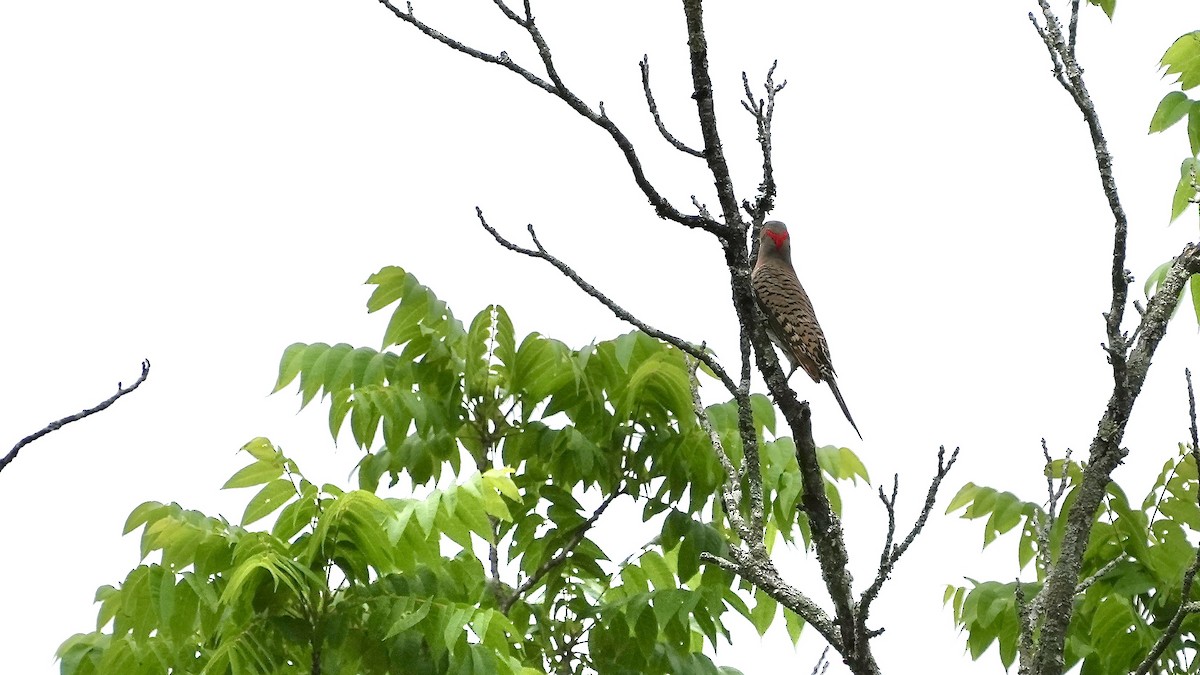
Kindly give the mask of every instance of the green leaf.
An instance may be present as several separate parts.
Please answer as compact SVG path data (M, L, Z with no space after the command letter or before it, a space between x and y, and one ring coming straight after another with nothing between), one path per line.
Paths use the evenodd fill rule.
M246 452L259 461L273 461L282 458L282 454L273 446L269 439L262 437L257 437L244 445L240 450Z
M242 518L241 525L246 526L268 515L282 506L292 497L296 496L295 489L292 483L288 480L282 478L273 481L264 486L248 503Z
M1177 219L1190 205L1190 200L1196 196L1197 190L1193 185L1196 179L1197 159L1193 157L1184 159L1181 165L1181 175L1172 200L1171 221Z
M1188 122L1187 126L1190 149L1193 156L1200 155L1200 101L1193 101L1188 114Z
M759 635L763 636L773 621L777 611L778 602L772 598L759 588L756 588L754 595L756 603L751 613L751 621Z
M1175 260L1168 260L1160 265L1148 276L1144 286L1144 292L1148 300L1165 279Z
M614 340L615 352L616 359L622 370L629 370L632 355L638 341L639 331L633 331L620 336Z
M243 468L236 473L223 485L221 489L232 489L253 486L269 482L284 474L284 467L281 463L258 461Z
M776 414L774 405L767 396L756 393L751 395L750 401L755 421L768 431L774 436L776 432Z
M296 342L284 349L281 359L276 384L271 393L278 392L288 385L300 373L303 361L303 356L308 347L308 344Z
M563 343L548 339L536 333L532 333L524 339L514 355L510 356L505 363L509 370L509 383L513 390L525 393L523 400L526 406L530 406L543 400L568 383L573 377L571 369L567 366L569 351Z
M971 503L974 499L980 488L973 483L968 482L955 495L946 509L944 513L949 514Z
M404 345L421 334L421 322L430 313L430 295L421 288L414 287L397 308L393 314L386 329L382 345L383 350L392 345Z
M452 654L459 637L463 635L466 626L474 612L474 608L469 606L464 606L456 608L446 621L443 636L447 648Z
M1200 84L1200 31L1194 31L1177 38L1164 54L1160 61L1160 66L1165 67L1167 75L1179 74L1178 81L1184 91Z
M804 620L798 615L789 609L784 608L783 612L787 632L794 646L797 644L805 624Z
M164 507L162 503L155 501L147 501L138 506L132 511L127 519L123 528L122 534L127 534L147 522L147 521L153 513Z
M389 305L403 297L408 276L404 269L396 266L386 266L376 273L371 275L365 283L377 285L367 303L368 312L375 312Z
M482 397L489 390L488 383L491 372L488 358L493 349L494 305L490 305L477 314L470 324L465 345L465 375L466 395L471 398Z
M497 490L506 497L515 502L521 502L521 494L510 476L514 473L513 469L505 468L499 469L489 469L482 474L483 485L490 489Z
M676 583L674 574L664 558L655 551L646 551L639 560L639 564L656 590L664 590L679 587Z
M300 498L283 508L272 529L272 535L284 541L289 540L304 528L310 525L317 514L318 510L316 499L317 492L315 487L305 481Z
M417 502L415 515L423 531L427 534L431 533L433 528L434 522L438 512L442 494L439 490L434 490L426 499Z
M1189 287L1194 310L1198 323L1200 323L1200 274L1192 275L1189 280Z
M428 615L433 604L431 600L418 599L409 607L407 602L397 603L392 613L388 618L389 627L383 638L388 640L414 626L421 621Z
M1100 6L1110 20L1112 19L1115 8L1116 0L1089 0L1089 3L1095 6Z
M1172 126L1188 114L1192 107L1192 102L1187 95L1179 91L1173 91L1164 96L1152 117L1149 132L1155 133L1163 131Z

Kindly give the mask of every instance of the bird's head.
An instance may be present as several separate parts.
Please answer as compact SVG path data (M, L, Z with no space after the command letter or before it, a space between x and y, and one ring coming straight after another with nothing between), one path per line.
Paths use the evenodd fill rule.
M763 225L760 236L759 249L760 255L779 255L790 259L790 240L786 225L779 221L769 221Z

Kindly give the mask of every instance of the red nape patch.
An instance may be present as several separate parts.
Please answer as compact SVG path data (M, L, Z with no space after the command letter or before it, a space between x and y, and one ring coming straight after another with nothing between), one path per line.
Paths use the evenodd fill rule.
M777 232L770 230L764 230L765 234L769 236L774 241L776 249L780 249L787 240L789 236L787 232Z

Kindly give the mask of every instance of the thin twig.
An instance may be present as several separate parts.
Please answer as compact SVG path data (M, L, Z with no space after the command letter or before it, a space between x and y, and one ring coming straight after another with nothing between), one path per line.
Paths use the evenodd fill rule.
M1082 594L1095 583L1114 569L1115 567L1126 559L1127 554L1122 553L1101 567L1094 573L1077 584L1075 590L1076 595Z
M1200 470L1200 440L1198 436L1196 404L1191 376L1190 369L1185 369L1185 377L1187 385L1189 404L1190 430L1192 443L1191 453L1196 464L1197 469Z
M1080 0L1072 0L1071 5L1071 13L1069 21L1069 31L1068 50L1073 58L1076 53L1076 47L1077 29L1080 6Z
M741 73L746 97L742 102L743 107L755 118L757 135L763 160L762 165L762 179L759 186L759 193L752 206L749 201L743 201L743 207L751 217L754 232L763 224L767 215L773 208L777 189L774 177L771 130L775 106L776 95L783 90L787 83L786 80L776 86L773 77L779 61L775 61L768 71L764 86L766 98L755 99L746 72ZM757 237L753 246L757 247Z
M588 519L576 526L570 539L555 556L546 561L523 582L514 589L503 602L499 603L499 610L506 614L519 597L533 588L551 571L564 563L569 556L584 539L586 534L608 507L616 498L624 493L624 487L609 494L602 502Z
M476 207L477 216L483 228L502 246L511 251L548 262L577 285L583 291L600 302L616 316L650 336L668 343L702 362L715 374L729 392L735 395L739 392L737 386L715 358L706 350L675 336L650 326L633 315L582 278L570 267L547 251L539 241L531 223L527 228L535 245L536 249L525 248L508 240L495 229L487 223L480 207Z
M493 0L497 6L506 17L507 18L520 26L524 27L526 22L523 18L518 15L501 0ZM526 6L526 10L528 11L528 6Z
M738 204L729 167L725 158L716 117L712 80L708 65L708 52L703 20L702 0L684 0L683 4L687 26L690 68L693 84L693 98L696 102L705 150L705 158L713 178L720 206L725 218L729 237L745 237L745 229L739 219Z
M93 407L55 421L50 423L40 430L21 439L0 461L0 471L7 467L16 457L21 449L27 445L50 433L59 429L65 425L85 418L106 409L119 399L135 390L147 379L150 367L150 360L144 360L141 365L142 369L141 374L135 382L128 387L124 387L118 382L118 391L112 396Z
M1043 574L1049 571L1052 561L1050 541L1050 535L1058 516L1058 504L1066 490L1068 474L1070 464L1071 448L1067 449L1063 459L1060 474L1057 478L1052 472L1053 460L1044 436L1041 440L1041 446L1046 464L1045 469L1048 496L1043 521L1035 524L1038 547L1038 563L1041 567ZM1036 596L1033 605L1037 603Z
M829 669L828 653L830 646L826 645L821 654L810 675L823 675Z
M644 55L643 60L639 62L644 92L648 106L655 123L661 134L671 145L681 152L695 157L704 158L704 153L684 144L668 131L662 119L652 93L649 78L649 70L648 55Z
M898 492L898 475L894 477L894 482L890 498L886 496L881 486L878 494L888 513L888 528L876 578L860 599L856 620L858 632L865 632L871 605L877 597L883 585L887 581L899 560L911 545L926 523L936 501L936 496L942 482L956 461L960 448L955 448L947 462L945 456L945 446L939 448L937 470L930 484L923 507L909 532L899 545L893 544L896 527L895 518L895 508Z

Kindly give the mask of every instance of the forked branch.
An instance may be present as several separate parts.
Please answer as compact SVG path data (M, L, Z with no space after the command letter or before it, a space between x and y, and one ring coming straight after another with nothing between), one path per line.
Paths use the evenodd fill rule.
M1113 172L1113 162L1094 106L1083 79L1083 72L1076 59L1077 25L1080 2L1072 0L1067 36L1047 0L1038 0L1044 25L1031 13L1029 18L1050 56L1054 77L1067 92L1083 115L1093 143L1101 185L1114 219L1110 307L1104 314L1107 343L1105 347L1113 378L1113 391L1089 448L1088 461L1074 501L1065 514L1067 520L1060 552L1047 574L1046 583L1028 606L1022 603L1021 674L1057 675L1063 671L1066 634L1095 513L1102 501L1112 472L1128 452L1121 445L1125 428L1146 376L1153 355L1164 334L1186 280L1200 271L1200 249L1191 243L1176 257L1162 284L1147 306L1131 339L1121 330L1132 276L1125 268L1128 230L1127 218L1120 201Z
M452 49L483 62L500 66L520 76L533 85L560 99L577 113L608 133L621 151L639 188L650 202L658 216L688 227L701 229L720 236L731 236L732 230L727 226L699 215L685 214L672 205L668 199L657 190L646 175L641 160L629 138L606 114L601 103L597 111L584 102L566 86L558 70L549 47L534 18L529 3L525 2L525 17L519 16L502 2L494 0L503 15L525 30L537 49L546 73L545 78L518 64L505 51L495 55L469 46L441 32L416 18L410 1L403 10L390 0L379 0L392 14L428 37Z
M876 577L873 583L862 595L858 605L857 627L861 635L866 633L866 623L871 606L899 560L911 545L926 523L935 503L938 490L943 480L957 460L959 448L955 448L947 462L945 455L945 447L940 447L938 454L938 467L927 491L926 499L920 512L912 527L901 543L895 545L896 521L895 508L898 492L898 476L894 477L893 489L889 497L880 486L878 494L888 514L888 527Z

